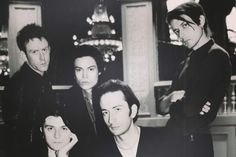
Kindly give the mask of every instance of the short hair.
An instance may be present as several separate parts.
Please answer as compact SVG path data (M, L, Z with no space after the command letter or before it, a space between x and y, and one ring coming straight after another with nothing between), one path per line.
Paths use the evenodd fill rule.
M104 64L103 57L100 51L96 48L92 46L86 45L80 45L82 46L74 47L72 48L73 58L73 63L74 65L74 61L78 58L79 58L83 57L88 56L92 57L95 61L98 67L99 72L103 73L104 69Z
M41 26L37 25L34 22L33 24L29 24L23 27L17 34L16 41L17 39L17 44L20 50L26 53L26 46L25 48L26 43L28 43L31 39L36 38L40 38L38 39L44 38L48 41L49 40L48 36L46 32Z
M207 35L210 36L211 34L211 33L206 16L206 15L202 6L199 4L195 2L186 2L188 3L184 3L178 6L174 9L168 12L166 18L167 23L169 24L171 21L171 20L175 19L187 22L188 24L193 22L191 22L187 20L180 16L182 15L186 15L190 17L195 23L199 25L200 23L200 19L199 21L200 15L203 15L205 18L204 30Z
M126 84L124 82L117 79L110 79L99 86L98 91L98 97L99 103L101 98L101 97L105 94L109 92L113 92L120 91L124 94L125 99L128 104L128 105L131 110L131 106L134 104L136 104L139 111L140 105L140 103L138 99L135 95L131 88ZM138 117L138 113L134 118L134 123L137 119Z

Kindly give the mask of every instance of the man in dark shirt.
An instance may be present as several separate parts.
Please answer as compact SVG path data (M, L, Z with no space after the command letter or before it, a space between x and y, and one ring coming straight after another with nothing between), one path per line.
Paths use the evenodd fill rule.
M101 85L99 89L99 94L98 94L101 110L102 110L103 118L106 124L112 135L111 137L103 138L101 139L96 152L95 156L98 157L147 157L165 157L163 153L163 147L164 136L162 128L154 128L140 127L137 125L135 123L140 104L138 100L129 86L123 82L119 80L110 80Z
M38 118L44 111L49 109L50 105L54 104L54 95L52 91L51 85L48 79L46 72L47 72L50 60L50 47L48 42L48 38L45 32L41 27L34 24L31 24L24 27L18 32L17 39L17 43L20 50L26 55L27 61L28 62L24 63L20 70L13 75L5 89L5 93L3 111L3 117L6 125L7 137L8 142L7 147L8 156L27 156L31 157L34 156L30 153L34 152L34 148L39 146L37 142L40 135Z
M175 146L170 146L170 148L175 148L173 156L188 157L198 156L205 157L213 157L213 149L211 135L209 129L209 125L215 118L229 86L231 73L231 66L228 53L211 39L208 33L209 27L208 29L207 21L205 14L202 8L199 4L193 2L189 2L181 5L168 13L167 20L173 30L187 48L189 48L189 53L187 58L180 66L169 90L161 99L157 107L160 114L170 114L170 118L166 126L170 131L172 138L172 144L175 143ZM202 108L208 101L211 104L209 113L202 114Z

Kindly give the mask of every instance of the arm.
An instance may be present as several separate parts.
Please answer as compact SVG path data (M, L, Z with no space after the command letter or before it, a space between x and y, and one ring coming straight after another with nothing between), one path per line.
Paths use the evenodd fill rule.
M185 91L183 90L177 90L170 93L171 94L165 95L163 96L159 104L159 109L161 113L165 114L169 113L170 107L173 104L177 101L182 99L184 97Z
M69 157L69 152L78 141L77 136L73 133L71 133L71 141L61 149L57 151L56 152L56 157Z
M230 81L231 71L230 73L231 68L228 56L222 50L214 49L208 54L204 60L205 61L197 66L199 66L192 77L188 80L187 86L188 84L188 89L186 92L185 98L182 100L183 104L184 116L189 117L195 116L199 116L199 113L202 109L204 105L208 100L211 104L211 111L202 118L211 119L210 122L214 119L217 113L218 109L222 102Z
M187 83L188 87L187 91L185 91L184 97L175 102L171 102L169 98L172 92L184 88L180 84L177 76L172 82L172 84L166 95L162 96L159 100L157 104L157 112L161 114L171 113L174 114L179 114L186 117L198 116L202 119L206 119L209 123L214 119L217 113L218 109L222 102L224 96L228 87L230 80L231 72L231 68L229 59L227 54L216 48L216 52L212 52L207 55L204 61L198 69L198 70L193 73L192 77L187 79L185 83ZM207 114L201 115L200 112L203 111L204 106L208 101L211 105L211 109Z

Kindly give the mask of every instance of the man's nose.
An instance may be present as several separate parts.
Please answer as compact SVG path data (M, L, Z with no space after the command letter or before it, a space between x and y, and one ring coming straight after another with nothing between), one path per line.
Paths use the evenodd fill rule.
M87 71L85 69L82 74L83 79L84 78L87 78Z
M54 138L58 139L59 137L60 139L60 131L56 130L54 134Z
M108 122L111 126L115 121L115 116L111 114L109 114Z
M182 41L183 42L185 37L184 32L185 31L179 30L179 32L178 36L181 42Z
M45 54L42 50L40 53L40 60L43 60L44 62L45 58Z

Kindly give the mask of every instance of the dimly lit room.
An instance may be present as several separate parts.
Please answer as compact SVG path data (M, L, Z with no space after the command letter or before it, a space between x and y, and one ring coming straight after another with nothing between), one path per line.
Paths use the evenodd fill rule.
M214 157L236 157L236 40L236 0L65 0L0 0L0 157L13 157L12 152L25 151L21 143L14 144L17 139L22 142L29 131L29 139L27 144L32 143L33 146L26 149L36 153L37 147L46 147L48 152L38 157L58 157L91 156L83 154L87 148L91 148L90 153L101 153L103 145L90 147L82 146L83 153L75 155L77 150L81 145L80 140L89 143L85 137L91 130L81 129L83 136L77 136L76 128L80 134L80 127L88 126L86 120L92 121L91 126L97 136L100 135L99 131L107 133L103 138L113 135L112 139L120 152L121 156L127 157L140 156L135 154L130 155L126 148L119 147L118 137L130 137L119 135L115 130L122 126L111 127L111 114L119 111L104 109L106 96L110 94L109 105L115 102L118 97L113 97L117 91L121 92L123 101L128 104L130 125L138 130L137 148L131 151L139 152L141 136L144 132L143 128L162 129L160 140L169 139L164 142L158 141L163 146L151 152L161 151L172 152L176 150L164 146L169 144L170 137L168 133L173 131L172 125L177 128L183 126L184 133L183 137L192 141L197 141L198 135L209 135ZM50 125L46 125L46 119L40 119L53 109L67 117L65 119L60 115L64 127L74 133L69 143L75 142L64 155L59 155L60 149L54 151L47 140L46 131ZM24 36L22 30L30 25L38 30L33 33ZM98 51L102 63L89 54L85 51ZM86 66L86 62L81 63L86 57L92 59L95 65ZM35 41L35 47L39 47L46 42L47 46L41 49L29 49ZM22 72L25 66L34 73L27 76ZM132 95L139 101L130 105L129 99ZM82 104L86 107L73 109L70 105ZM89 77L96 77L94 85L89 84ZM41 103L52 103L47 107L40 107ZM150 141L150 146L156 149L155 142ZM49 97L50 101L44 101L44 96ZM160 157L172 157L172 155L160 155ZM88 112L87 117L83 118L84 112ZM34 142L34 133L36 128L35 138L38 143ZM107 86L112 84L117 86L108 88ZM120 118L125 120L125 116L121 114ZM70 128L66 122L69 118ZM42 70L39 66L47 66ZM108 113L110 118L105 121ZM145 157L153 156L146 153ZM14 136L9 134L19 132ZM18 139L13 137L23 135ZM170 144L177 145L178 141ZM46 33L41 36L40 31ZM40 85L40 92L36 91ZM132 117L134 110L136 115ZM72 125L78 123L78 127ZM82 84L79 77L82 77ZM200 14L196 8L200 9ZM127 96L126 92L131 92ZM33 59L37 56L38 60ZM122 105L117 102L118 106Z

